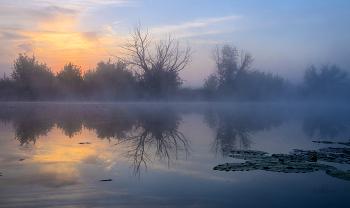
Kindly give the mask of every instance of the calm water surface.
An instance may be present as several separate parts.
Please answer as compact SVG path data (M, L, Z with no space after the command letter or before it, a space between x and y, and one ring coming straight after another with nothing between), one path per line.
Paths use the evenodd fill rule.
M317 171L309 173L283 173L260 170L246 171L221 171L212 169L219 164L245 162L244 160L231 158L223 151L228 149L265 151L269 154L289 154L293 149L316 150L327 147L344 147L336 142L350 142L350 109L347 105L283 104L244 104L173 103L167 104L145 103L141 104L129 103L0 103L0 207L192 207L346 207L350 194L350 181L330 176L324 171ZM350 164L323 162L345 172L350 169ZM312 141L331 141L335 144L316 143Z

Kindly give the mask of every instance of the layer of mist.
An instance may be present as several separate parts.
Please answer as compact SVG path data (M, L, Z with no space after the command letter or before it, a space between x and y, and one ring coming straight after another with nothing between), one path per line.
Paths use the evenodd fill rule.
M247 103L233 105L229 103L224 104L192 103L124 103L120 104L110 103L99 104L83 103L0 103L0 117L1 121L12 125L15 137L21 147L31 144L35 145L38 139L45 136L55 128L61 129L63 134L73 139L75 135L80 134L84 128L96 133L98 140L108 140L111 145L123 145L126 150L122 156L132 160L135 174L139 174L142 167L146 168L152 159L156 158L165 164L169 165L177 160L179 152L187 156L191 155L191 138L179 131L179 126L182 122L183 116L191 114L198 114L203 116L203 121L212 131L214 136L211 145L211 151L215 154L226 158L227 152L221 150L238 149L250 149L251 143L251 136L259 132L266 131L283 126L287 122L296 118L302 118L302 129L306 138L318 140L331 140L340 134L344 134L350 126L350 112L345 105L307 105L251 104Z

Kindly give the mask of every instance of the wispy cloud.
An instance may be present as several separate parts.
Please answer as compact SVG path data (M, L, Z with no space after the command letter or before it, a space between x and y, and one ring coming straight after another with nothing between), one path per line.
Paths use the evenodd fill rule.
M52 13L69 14L79 14L80 12L80 11L68 8L66 8L58 6L48 6L47 8L46 6L44 11L47 13Z
M110 25L104 25L104 29L105 29L111 32L112 35L115 35L116 33L112 28Z
M169 25L158 27L150 28L150 32L155 34L160 33L164 34L165 33L175 32L177 31L189 29L193 28L204 27L212 23L220 22L222 21L235 20L241 18L242 16L237 15L234 15L230 16L221 17L213 18L202 18L189 22L185 22L180 24L174 25Z
M99 41L100 36L99 38L98 34L101 33L101 30L99 30L97 31L83 32L81 33L83 38L88 41L95 42Z
M66 30L77 25L79 15L81 14L82 10L74 9L58 6L51 6L36 8L10 7L0 7L0 29L7 28L16 27L23 30L34 29L58 31L59 30Z
M94 9L108 6L119 7L131 7L139 5L139 1L129 0L31 0L26 1L26 5L23 5L23 2L19 1L8 0L4 0L3 5L13 6L30 7L41 7L49 5L62 5L65 7L82 7L88 9Z
M12 32L1 31L1 27L0 30L0 37L6 40L21 40L31 38L28 36L20 35L20 34Z
M41 49L36 47L36 42L23 42L18 44L17 45L17 46L20 50L20 52L27 53L36 53L41 51Z
M61 6L44 6L34 8L26 7L18 7L4 6L0 6L1 17L2 16L9 16L13 18L17 17L18 15L20 18L27 17L35 18L33 19L36 20L43 18L49 18L55 15L60 14L69 14L73 15L80 14L82 10L83 9L73 9Z

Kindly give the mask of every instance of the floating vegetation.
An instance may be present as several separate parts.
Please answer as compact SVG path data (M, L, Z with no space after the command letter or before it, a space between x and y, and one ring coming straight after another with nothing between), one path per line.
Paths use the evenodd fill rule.
M336 142L326 141L311 141L315 143L329 144L333 144Z
M81 143L77 143L80 144L92 144L89 142L79 142Z
M343 145L350 146L350 142L338 142L324 141L311 141L315 143L330 144L339 144Z
M114 181L111 179L102 179L104 180L100 180L100 182L110 181Z
M338 144L347 145L345 146L350 146L350 142L338 142Z
M330 170L326 171L326 174L331 176L334 177L345 180L350 180L350 172L349 170L346 172L343 171L338 169L333 169L335 170Z
M350 148L338 148L328 147L318 150L320 151L295 149L289 154L272 154L270 157L267 152L250 150L227 150L224 152L229 153L229 157L247 160L245 163L227 163L216 166L212 169L223 171L241 171L262 170L275 172L292 173L304 173L318 171L326 171L326 174L341 179L350 181L350 171L344 172L330 165L321 164L316 161L322 161L346 164L350 164Z

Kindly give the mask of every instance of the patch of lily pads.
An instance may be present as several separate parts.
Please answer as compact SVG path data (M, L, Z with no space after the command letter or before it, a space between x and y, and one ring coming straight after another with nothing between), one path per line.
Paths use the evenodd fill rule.
M345 172L334 167L333 166L319 163L318 161L321 161L344 164L350 164L350 148L344 148L328 147L317 150L319 151L311 150L305 150L295 149L289 154L273 154L270 156L267 152L251 150L226 150L225 152L229 153L229 157L237 159L243 159L248 161L241 163L227 163L216 166L212 169L222 171L244 171L261 170L286 173L305 173L317 171L326 171L326 174L337 178L350 181L350 171Z
M350 142L339 142L325 141L311 141L315 143L326 144L339 144L343 145L350 146Z

